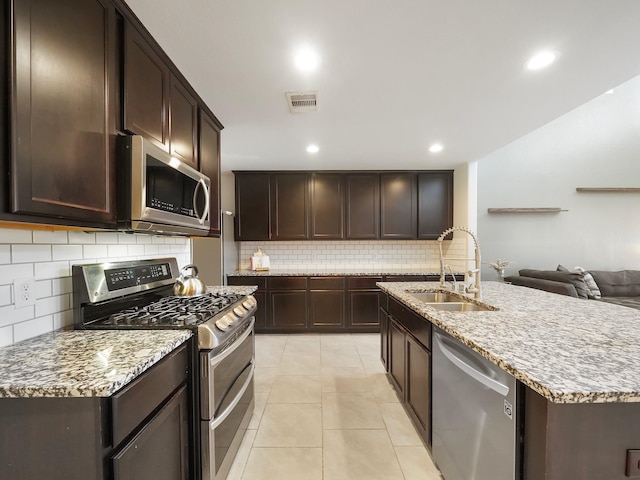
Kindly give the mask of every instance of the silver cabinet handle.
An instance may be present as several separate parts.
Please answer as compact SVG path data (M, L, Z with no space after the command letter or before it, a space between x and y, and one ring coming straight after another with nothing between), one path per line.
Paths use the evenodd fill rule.
M464 360L455 354L455 352L445 345L440 335L434 332L434 338L438 346L446 358L452 363L465 373L483 385L503 396L507 396L510 390L509 386L503 384L489 377L464 361Z
M214 420L210 422L210 430L214 430L218 426L225 420L238 404L244 395L250 385L252 380L254 376L255 364L251 363L251 370L250 374L247 378L241 390L234 399L227 407L224 411L219 414Z

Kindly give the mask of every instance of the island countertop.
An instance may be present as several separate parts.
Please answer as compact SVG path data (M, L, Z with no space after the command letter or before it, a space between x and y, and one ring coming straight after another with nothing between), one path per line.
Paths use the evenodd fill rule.
M640 344L637 333L640 326L640 310L592 300L578 299L533 289L494 282L485 282L482 286L483 291L482 302L498 308L498 311L452 312L438 310L411 296L409 292L438 289L439 284L431 282L379 282L379 287L423 317L427 319L506 371L551 402L564 403L640 402Z
M24 398L29 397L108 397L143 373L190 338L193 333L189 330L78 330L74 331L59 331L38 336L0 349L0 397Z

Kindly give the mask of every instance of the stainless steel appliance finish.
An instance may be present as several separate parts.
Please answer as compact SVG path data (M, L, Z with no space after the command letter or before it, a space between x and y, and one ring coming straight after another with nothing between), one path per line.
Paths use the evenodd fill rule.
M254 409L254 314L258 303L252 295L218 294L211 292L191 297L174 296L173 286L180 273L175 258L73 266L73 292L74 322L76 329L175 329L186 328L193 331L196 339L191 361L193 392L191 422L198 461L189 478L209 480L222 480L226 478Z
M516 406L516 391L517 383L514 377L479 355L440 329L435 328L433 335L433 391L432 424L433 432L432 447L433 457L446 480L512 480L516 478L516 468L519 455L518 420Z
M119 174L118 195L118 225L121 230L150 233L164 233L207 236L210 226L210 179L206 176L175 158L165 151L141 136L118 137Z

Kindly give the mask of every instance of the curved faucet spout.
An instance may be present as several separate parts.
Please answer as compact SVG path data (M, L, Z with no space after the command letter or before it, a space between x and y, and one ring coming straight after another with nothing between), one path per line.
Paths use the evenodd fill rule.
M441 287L445 287L445 260L461 260L466 261L473 260L475 263L474 267L475 279L475 284L467 287L467 292L474 293L475 298L479 300L481 299L481 282L480 277L481 257L479 243L478 239L475 233L466 227L459 226L455 226L446 230L438 237L440 257L440 283ZM449 257L445 258L442 248L442 242L446 236L455 231L464 231L472 237L474 244L474 258L455 258Z

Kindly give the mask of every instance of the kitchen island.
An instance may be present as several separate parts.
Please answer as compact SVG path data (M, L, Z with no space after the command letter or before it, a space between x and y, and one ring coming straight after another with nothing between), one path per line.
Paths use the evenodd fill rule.
M418 319L440 328L471 349L512 375L520 382L519 399L524 413L521 419L523 440L519 476L525 480L550 479L592 479L611 480L633 478L626 475L627 459L633 459L634 453L627 450L640 449L640 373L637 367L640 356L640 346L636 339L640 316L637 310L590 300L576 299L527 288L485 281L481 304L498 310L463 312L440 311L410 294L439 288L438 283L413 283L379 283L379 287L388 294L389 312L406 309ZM403 394L411 389L409 385L404 385ZM407 336L415 340L410 331Z

